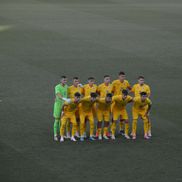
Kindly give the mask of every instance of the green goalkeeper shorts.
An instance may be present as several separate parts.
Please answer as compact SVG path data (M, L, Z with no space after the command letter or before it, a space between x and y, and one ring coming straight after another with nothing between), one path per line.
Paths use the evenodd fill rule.
M54 104L54 108L53 115L54 118L58 118L58 120L61 116L61 113L63 104L60 102L56 101Z

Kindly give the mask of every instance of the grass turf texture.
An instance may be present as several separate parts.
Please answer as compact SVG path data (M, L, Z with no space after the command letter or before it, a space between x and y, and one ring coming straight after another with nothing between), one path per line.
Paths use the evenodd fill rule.
M181 166L182 129L181 118L182 97L181 90L182 65L181 61L182 57L182 26L181 22L182 16L182 1L156 0L46 0L0 0L0 100L0 158L0 181L7 182L60 181L75 182L108 181L139 182L150 181L161 182L182 181ZM59 80L59 76L63 74L67 75L71 78L76 75L85 83L87 76L95 76L100 83L104 74L110 74L114 80L121 69L127 73L127 77L133 85L138 75L145 75L147 82L151 85L153 94L152 98L153 102L152 116L153 126L153 138L149 141L143 140L141 133L136 141L127 141L122 138L115 141L103 141L76 143L66 142L62 144L53 142L53 122L52 113L54 98L54 86ZM139 132L142 133L141 121L139 127Z

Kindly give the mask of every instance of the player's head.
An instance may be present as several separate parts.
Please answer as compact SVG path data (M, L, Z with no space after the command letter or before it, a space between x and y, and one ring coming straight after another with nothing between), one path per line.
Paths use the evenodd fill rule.
M143 85L145 81L144 78L144 76L139 76L138 79L138 83L141 85Z
M61 76L60 83L61 81L61 84L65 85L67 82L67 77L65 76Z
M89 77L88 80L89 85L92 86L93 86L95 82L95 78L93 77Z
M73 85L77 87L79 83L79 78L77 77L73 77Z
M107 93L106 98L106 102L111 102L112 100L112 93Z
M148 97L146 92L141 92L140 95L142 100L144 100Z
M93 92L90 94L91 100L93 103L97 98L97 93Z
M78 92L77 91L74 95L75 102L79 102L81 97L81 94Z
M122 81L124 81L126 77L125 73L122 71L120 73L119 71L118 77L119 75L119 80Z
M126 98L128 95L128 91L124 89L123 91L122 89L122 94L123 98Z
M105 75L104 78L104 82L105 84L109 84L111 80L109 75Z

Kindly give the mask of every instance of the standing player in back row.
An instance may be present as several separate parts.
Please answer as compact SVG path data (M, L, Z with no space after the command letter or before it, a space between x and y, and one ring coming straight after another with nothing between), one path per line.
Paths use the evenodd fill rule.
M126 76L124 72L120 71L118 75L119 75L118 79L113 81L112 84L112 92L114 96L119 95L121 95L123 89L124 90L129 90L130 92L131 88L130 83L129 83L127 79L126 81ZM124 128L124 121L121 117L120 122L120 133L123 135L125 135Z
M89 77L88 79L88 83L83 86L83 96L86 97L90 96L91 93L96 93L97 89L97 85L95 83L95 78L93 77ZM96 103L94 104L92 110L93 108L93 114L95 118L96 115ZM85 139L87 137L86 132L86 124L87 120L86 118L85 123L84 128L85 126L84 131L84 135Z
M66 83L67 83L67 77L62 75L61 80L59 84L55 86L55 93L56 99L55 97L54 107L53 116L55 120L54 123L54 140L57 141L58 141L58 132L60 128L60 120L62 109L64 102L65 101L67 101L67 93L68 87Z
M148 97L150 98L151 94L151 90L149 86L150 85L145 84L145 81L143 76L139 76L138 79L138 83L134 85L133 86L131 92L133 92L135 97L140 97L140 93L142 92L146 92ZM151 131L151 121L148 117L149 124L148 129L148 136L150 137L152 136Z
M80 93L81 97L83 94L83 89L80 83L80 81L78 77L73 77L73 85L68 88L68 97L72 99L74 98L75 93ZM76 114L75 112L76 116L77 123L76 130L76 136L79 137L79 110L77 107ZM70 138L70 124L71 123L67 122L67 138Z
M97 87L97 92L100 98L104 98L105 99L107 94L110 93L112 93L112 86L110 82L111 82L111 79L109 75L105 75L104 78L104 82ZM98 120L97 126L96 137L99 137L99 129L98 131L99 127L99 123L100 124ZM107 124L107 127L109 127L109 121ZM109 132L108 131L106 135L109 136Z

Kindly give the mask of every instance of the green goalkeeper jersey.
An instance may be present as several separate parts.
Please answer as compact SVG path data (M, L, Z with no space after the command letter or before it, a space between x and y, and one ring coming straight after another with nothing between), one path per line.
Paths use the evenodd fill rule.
M55 101L58 102L62 103L65 102L61 100L57 95L57 93L60 93L62 97L67 98L67 94L68 86L67 85L61 86L63 85L59 84L55 86L55 93L56 97Z

